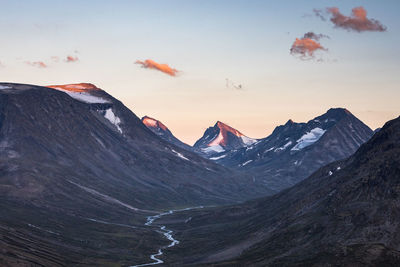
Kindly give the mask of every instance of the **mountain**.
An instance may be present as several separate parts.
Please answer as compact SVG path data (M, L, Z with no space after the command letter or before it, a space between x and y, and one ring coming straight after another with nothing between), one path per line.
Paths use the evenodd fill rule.
M207 128L204 134L194 145L195 150L206 155L207 157L211 157L218 153L249 146L250 145L256 142L256 140L248 137L243 134L237 130L219 121L214 125L215 126Z
M186 150L191 151L193 150L192 147L184 143L175 137L169 129L161 122L160 121L147 116L142 117L142 122L154 133L163 139L173 144Z
M278 191L293 185L305 178L320 167L334 161L348 157L356 151L360 145L367 141L373 135L373 131L346 109L340 108L331 108L324 114L313 119L305 123L297 123L289 120L283 125L276 127L272 134L265 138L259 140L250 146L219 153L213 157L217 163L252 173L255 179L260 179L268 186Z
M177 214L167 217L159 222L178 232L176 236L181 242L182 249L172 249L165 252L168 257L168 263L175 266L187 265L238 266L398 266L400 257L400 117L389 122L366 143L361 146L354 155L344 160L334 162L319 169L308 178L296 185L273 196L229 207L208 209Z
M158 244L168 243L163 237L148 227L143 227L147 217L166 209L205 205L227 204L263 195L268 192L268 188L249 182L249 177L230 170L163 140L147 128L140 119L119 101L95 85L85 83L44 87L24 84L0 83L0 253L0 265L35 265L56 266L84 264L93 266L120 265L146 261L149 253Z

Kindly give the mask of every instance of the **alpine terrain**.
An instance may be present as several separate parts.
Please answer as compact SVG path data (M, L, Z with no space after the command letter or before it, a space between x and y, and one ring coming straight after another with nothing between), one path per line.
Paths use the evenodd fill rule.
M276 195L235 206L194 211L168 216L158 222L165 224L170 228L179 231L175 236L185 244L182 248L167 251L169 262L173 265L252 266L397 266L400 261L400 203L400 117L389 122L353 155L345 160L337 161L321 168L302 182Z

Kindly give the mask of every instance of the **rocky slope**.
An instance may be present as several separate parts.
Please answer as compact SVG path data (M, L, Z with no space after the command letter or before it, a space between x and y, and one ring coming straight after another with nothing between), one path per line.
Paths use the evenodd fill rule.
M305 123L297 123L290 120L284 125L276 127L271 135L258 141L251 146L230 151L216 155L217 163L245 171L246 173L251 172L256 179L260 180L266 185L279 191L300 181L308 176L317 169L331 162L348 157L356 151L360 145L367 141L372 136L373 132L368 126L363 123L347 110L339 108L329 110L324 114L313 119Z
M354 155L345 160L334 162L320 169L308 178L296 185L274 196L231 207L210 209L172 216L159 223L169 224L168 227L178 231L177 238L182 241L182 248L166 251L172 265L181 265L246 266L397 266L400 260L400 117L389 122L365 144L360 147Z
M193 151L192 147L184 143L175 137L169 129L160 121L150 117L146 116L145 116L141 119L143 123L143 124L147 126L151 131L166 141L171 143L179 147L189 151Z
M169 208L230 203L264 194L268 189L249 183L247 178L167 142L155 135L122 103L92 84L79 84L45 87L20 84L0 83L0 188L1 202L0 240L1 265L23 265L38 264L55 266L82 262L90 265L119 264L128 264L147 260L147 256L155 247L168 242L157 233L143 226L147 216Z

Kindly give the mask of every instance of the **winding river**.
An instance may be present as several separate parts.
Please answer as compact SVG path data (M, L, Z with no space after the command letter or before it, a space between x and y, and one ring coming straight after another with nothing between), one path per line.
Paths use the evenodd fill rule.
M169 245L159 248L157 253L150 255L150 258L153 262L136 265L129 266L132 267L138 267L145 266L156 265L164 263L164 261L156 257L163 255L163 249L172 247L180 243L179 242L179 241L174 238L172 234L174 232L171 230L167 229L165 225L163 225L159 226L159 230L155 231L162 233L166 239L167 239L172 242ZM203 206L200 206L196 207L186 208L184 209L172 210L152 216L148 216L146 221L145 226L152 226L153 222L158 219L166 215L169 215L174 213L177 212L190 210L203 208Z

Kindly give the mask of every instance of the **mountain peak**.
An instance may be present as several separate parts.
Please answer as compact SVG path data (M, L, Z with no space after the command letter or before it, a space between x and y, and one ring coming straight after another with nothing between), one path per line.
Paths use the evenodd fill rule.
M243 134L237 130L226 124L220 121L217 121L214 127L215 127L219 128L223 135L227 133L225 132L229 132L237 136L238 137L244 136L244 134Z
M248 137L243 134L237 130L226 124L218 120L213 127L209 127L205 132L202 138L199 139L194 145L195 148L199 149L207 154L212 155L213 153L217 153L233 149L237 149L243 147L253 144L256 140Z
M285 125L289 125L294 124L294 121L291 119L289 119L286 123Z
M341 116L339 117L344 117L353 114L350 111L345 108L331 108L325 113L329 116L336 117Z
M163 123L158 120L155 119L148 116L144 116L142 119L142 122L149 128L159 128L165 131L169 130L168 129Z
M175 145L188 151L192 151L192 147L184 143L173 135L171 131L160 121L156 119L152 118L148 116L144 116L141 120L144 125L154 133L160 137L164 140Z
M45 87L56 89L60 90L58 89L74 92L85 92L95 90L102 90L93 84L89 83L75 83L77 84L73 84L55 85L50 85Z

